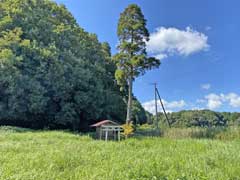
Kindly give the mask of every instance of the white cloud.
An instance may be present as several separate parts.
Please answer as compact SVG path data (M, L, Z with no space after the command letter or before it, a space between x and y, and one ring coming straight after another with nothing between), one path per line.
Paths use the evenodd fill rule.
M174 109L177 108L181 108L185 106L186 104L184 100L177 101L173 101L169 102L164 100L163 101L164 106L166 106L166 108Z
M183 107L187 105L186 104L184 100L174 101L169 102L165 100L162 100L165 108L167 112L171 112L176 109L183 108ZM145 110L149 111L151 113L155 114L155 100L151 100L151 101L146 102L141 105L143 106ZM158 100L158 112L162 112L162 108L160 103Z
M220 107L225 103L226 103L231 107L235 108L240 107L240 95L239 95L235 93L221 94L217 95L217 94L212 93L210 94L206 96L205 95L205 99L207 99L207 107L210 109L216 109Z
M196 101L194 102L187 102L183 100L175 101L170 101L162 100L165 108L167 112L172 112L189 109L194 110L200 110L204 109L217 110L217 109L222 107L226 108L240 108L240 94L235 93L231 92L233 93L222 94L224 93L219 94L211 93L200 99L196 99ZM149 111L151 113L155 114L155 100L151 100L142 104L145 110ZM162 108L160 103L158 100L158 112L162 112Z
M155 112L155 101L153 100L146 102L142 104L143 108L147 111L153 114L157 114Z
M150 39L147 43L147 52L156 57L160 57L160 59L163 59L173 54L187 56L192 54L203 50L208 50L209 46L207 42L208 41L208 37L204 34L194 30L192 28L188 27L184 30L180 30L176 28L169 28L161 27L156 29L156 31L150 34Z
M155 59L156 58L160 60L167 58L169 56L166 54L159 54L155 55Z
M230 106L234 107L237 108L235 107L240 107L240 95L238 95L235 93L230 93L226 95L223 95L223 98L228 101L229 101Z
M222 100L221 96L217 95L213 93L210 94L204 97L207 99L207 106L208 108L214 110L212 109L216 109L219 108L222 104Z
M211 84L203 84L202 83L201 88L205 90L209 90L211 88Z

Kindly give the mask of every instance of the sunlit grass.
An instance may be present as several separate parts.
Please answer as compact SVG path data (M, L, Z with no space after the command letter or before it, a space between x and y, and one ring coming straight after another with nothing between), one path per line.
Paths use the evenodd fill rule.
M88 136L82 136L65 132L57 131L33 132L25 130L24 132L16 132L0 130L0 180L82 180L101 180L156 179L211 179L215 180L240 179L240 140L231 141L187 139L175 140L155 137L133 138L119 142L107 142L95 140Z

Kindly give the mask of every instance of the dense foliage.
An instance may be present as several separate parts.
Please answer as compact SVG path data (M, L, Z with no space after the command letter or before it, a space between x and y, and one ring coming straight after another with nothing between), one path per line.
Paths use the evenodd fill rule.
M125 119L126 109L125 111L126 103L125 102L126 92L120 92L118 86L115 81L115 74L116 66L112 63L110 49L107 43L100 43L97 39L96 35L85 32L76 22L76 21L63 5L58 5L50 0L1 0L0 5L0 124L4 124L15 125L34 128L69 128L75 130L82 130L88 128L90 124L100 119L109 118L121 122Z
M67 180L138 180L190 180L194 179L203 180L228 180L226 179L237 180L240 176L240 152L240 140L230 141L211 140L203 139L198 140L192 139L186 139L178 140L172 139L143 137L141 138L131 138L118 142L107 142L93 140L87 136L81 136L63 132L27 132L13 133L8 131L6 132L0 130L0 164L0 180L29 180L31 179L44 180L50 179Z
M223 126L240 125L240 113L220 112L216 112L209 110L190 110L188 111L187 110L183 111L170 113L168 113L168 116L173 127L191 127L195 126L200 127L204 127ZM158 116L162 125L166 124L166 119L163 113L159 113Z

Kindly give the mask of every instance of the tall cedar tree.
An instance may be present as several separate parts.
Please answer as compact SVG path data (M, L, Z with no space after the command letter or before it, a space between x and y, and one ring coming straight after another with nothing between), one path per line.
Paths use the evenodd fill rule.
M120 18L118 24L118 28L117 32L119 40L118 51L114 58L118 67L115 73L115 76L118 82L121 87L128 87L128 98L127 113L126 122L129 123L132 117L132 92L133 82L138 75L143 75L146 71L155 67L159 67L160 61L152 57L147 57L146 47L146 43L149 39L149 33L146 27L146 21L141 11L140 7L134 4L131 4L125 9L123 13L121 13Z

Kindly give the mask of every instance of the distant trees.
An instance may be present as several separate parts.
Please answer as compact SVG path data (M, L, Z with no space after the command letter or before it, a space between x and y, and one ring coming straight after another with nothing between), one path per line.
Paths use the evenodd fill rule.
M118 33L119 43L118 48L119 52L115 55L114 59L117 65L117 69L115 75L119 85L123 87L128 87L128 94L127 113L126 122L128 123L133 119L132 112L132 89L134 79L141 74L144 74L146 70L156 67L160 66L160 61L156 59L151 57L147 57L146 48L146 43L149 39L149 33L146 27L146 21L141 11L140 7L134 4L131 4L125 9L123 13L121 13L120 18L118 24L117 35Z
M133 98L132 116L132 120L134 123L135 124L142 124L147 123L148 118L147 113L144 109L139 101L135 98Z
M240 113L220 112L216 112L208 110L190 110L186 111L187 110L183 111L170 113L168 113L168 116L170 120L173 127L191 127L195 126L202 127L224 126L233 125L240 125ZM160 122L162 125L166 124L165 119L165 117L163 113L159 113Z

